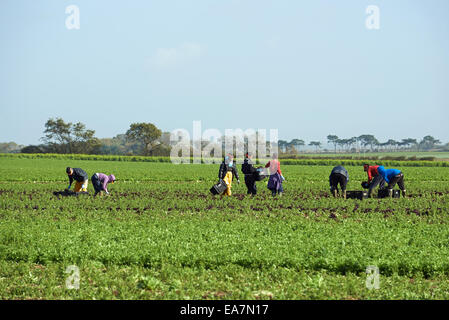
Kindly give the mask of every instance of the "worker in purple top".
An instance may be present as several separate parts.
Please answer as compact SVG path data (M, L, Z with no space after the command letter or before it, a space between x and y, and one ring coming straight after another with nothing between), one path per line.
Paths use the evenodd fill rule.
M92 183L95 190L95 196L103 191L107 194L109 194L107 187L108 183L114 183L116 179L114 175L112 174L108 176L106 174L102 173L95 173L91 178Z

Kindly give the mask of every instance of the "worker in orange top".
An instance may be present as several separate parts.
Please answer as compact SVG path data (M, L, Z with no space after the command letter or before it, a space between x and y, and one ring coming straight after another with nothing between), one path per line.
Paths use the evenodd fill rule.
M280 163L278 159L277 153L273 153L272 160L268 162L265 166L265 168L269 168L269 172L270 176L268 181L267 188L271 191L273 196L276 196L277 193L281 197L284 190L283 189L282 183L285 179L282 174L280 167Z

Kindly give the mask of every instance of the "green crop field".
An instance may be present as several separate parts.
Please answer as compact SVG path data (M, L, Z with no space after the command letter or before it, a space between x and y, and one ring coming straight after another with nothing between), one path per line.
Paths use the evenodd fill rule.
M404 173L408 197L396 199L343 200L330 197L328 179L332 165L283 165L285 195L274 199L266 188L266 181L257 183L259 194L254 198L247 196L242 174L240 186L234 180L232 197L227 198L213 197L208 190L217 179L218 165L174 165L170 163L39 158L0 157L0 299L419 299L449 299L449 166L412 166L408 163L394 162ZM95 172L114 173L118 183L109 186L111 194L106 197L78 196L57 199L51 192L67 188L68 180L64 170L68 166L84 168L90 176ZM360 183L367 178L359 165L346 166L350 175L348 190L361 190ZM71 264L79 268L79 289L68 289L65 282L71 275L65 272ZM379 288L367 288L367 266L376 266L379 271ZM89 181L89 192L94 192Z

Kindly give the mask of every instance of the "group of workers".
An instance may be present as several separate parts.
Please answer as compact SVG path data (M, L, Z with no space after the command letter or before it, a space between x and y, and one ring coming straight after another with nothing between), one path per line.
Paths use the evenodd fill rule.
M364 170L368 176L368 181L361 184L368 189L367 197L371 197L373 191L378 185L382 189L387 182L388 197L392 197L393 193L393 187L397 184L402 192L402 196L405 197L406 191L404 184L404 175L399 169L385 169L384 166L364 164ZM272 159L265 166L268 170L269 178L267 188L271 191L273 196L282 195L283 191L282 183L285 179L282 174L277 154L273 154ZM240 182L238 171L234 163L232 154L227 154L219 168L218 178L223 179L227 187L223 194L229 196L232 194L231 190L234 177ZM338 185L340 185L342 198L346 198L346 187L349 180L349 175L347 170L342 166L337 166L332 169L329 179L331 194L336 198L339 194ZM252 159L252 155L248 152L242 165L242 171L245 175L245 184L247 188L247 194L256 195L257 191L256 182L256 172L261 168L255 168Z
M365 163L363 167L368 176L368 181L361 184L368 189L367 197L370 198L374 189L377 185L382 189L387 182L388 197L392 197L393 193L393 187L397 184L402 192L402 196L405 197L406 193L404 182L404 175L399 169L386 169L382 166L377 165L371 166ZM342 198L346 198L346 186L349 181L349 175L347 170L342 166L337 166L333 168L329 177L330 188L331 194L336 198L339 194L338 185L340 185Z
M75 168L67 167L66 170L69 180L69 185L67 189L70 190L73 181L76 181L74 189L74 192L87 192L88 180L88 175L83 169L79 168ZM100 195L104 192L105 194L109 194L107 187L108 183L113 183L117 180L113 174L107 175L103 173L94 173L91 178L91 181L95 191L95 196Z
M285 179L282 174L277 154L274 153L271 160L265 165L269 178L267 188L271 191L273 196L277 195L281 196L283 192L283 188L282 183ZM229 196L233 193L231 191L233 178L235 177L238 183L240 183L238 172L234 160L233 154L227 154L219 168L218 178L224 180L227 186L227 187L223 194ZM242 165L242 171L245 176L245 184L247 188L247 194L256 195L257 193L256 180L257 182L256 174L263 174L260 168L255 168L252 159L253 155L248 151L245 156L244 162Z
M249 151L245 156L244 162L242 165L242 172L244 173L245 184L247 188L247 194L256 195L257 191L256 183L258 180L256 174L269 175L267 187L271 192L273 196L277 195L281 196L283 192L283 188L282 184L285 179L281 170L277 154L273 154L272 158L265 166L266 171L262 173L263 168L256 168L252 159L252 155ZM404 175L399 169L386 169L382 166L365 164L363 167L368 176L368 181L361 184L369 190L367 196L371 197L372 192L377 185L382 189L387 182L388 196L392 197L394 187L397 183L402 192L402 196L405 197L406 191L404 184ZM232 154L227 154L221 164L219 169L218 178L223 180L227 187L222 195L231 196L232 181L236 178L238 183L240 183L238 171ZM338 185L341 189L341 196L346 199L346 187L349 180L349 175L347 170L342 166L337 166L332 169L329 179L331 194L336 198L339 194ZM67 167L66 170L69 180L69 191L74 180L75 182L74 192L87 192L88 180L88 176L86 172L80 168L75 168ZM107 187L109 183L113 183L117 180L113 174L107 175L103 173L94 173L91 178L91 181L95 191L95 195L103 193L109 194Z

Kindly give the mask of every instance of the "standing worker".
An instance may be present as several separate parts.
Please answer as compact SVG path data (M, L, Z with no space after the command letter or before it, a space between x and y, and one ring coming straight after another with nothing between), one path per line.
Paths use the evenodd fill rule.
M382 166L378 166L378 172L388 184L388 193L389 197L392 197L393 193L393 189L396 184L397 183L399 187L402 192L402 196L405 197L406 193L406 191L404 183L404 176L402 172L400 170L396 169L386 169Z
M333 168L329 177L330 188L331 194L335 197L337 197L338 193L338 184L340 184L341 189L343 198L346 199L346 188L347 184L349 181L349 175L346 169L342 166L337 166Z
M245 184L247 188L247 194L252 194L253 196L256 195L257 191L256 184L256 179L255 175L257 171L252 161L252 155L250 152L246 152L246 157L243 164L242 165L242 172L244 173L245 177Z
M116 179L114 175L112 174L108 176L106 174L102 173L95 173L91 178L92 184L95 190L95 195L96 197L98 193L104 192L103 191L107 194L109 194L107 187L108 183L114 184L112 183L114 183Z
M240 182L237 170L235 165L233 161L233 157L231 154L227 154L224 159L220 167L218 176L219 178L224 180L228 188L224 191L223 195L231 196L232 192L231 193L232 183L234 176L238 179L237 180L239 184Z
M382 189L385 183L385 182L384 178L380 175L378 173L378 169L379 165L371 166L368 164L364 164L363 167L364 167L364 171L367 172L368 178L368 184L369 188L368 193L368 198L371 197L371 194L374 188L378 185Z
M270 176L268 181L267 188L271 191L273 196L276 196L276 194L280 194L278 195L282 197L283 189L282 183L285 179L282 174L280 167L280 162L279 162L277 153L273 153L272 158L272 160L268 162L265 166L265 168L269 168L269 170Z
M86 172L80 168L76 168L66 167L66 172L69 178L69 184L68 188L69 190L74 180L76 181L74 192L87 192L88 180L88 176Z

